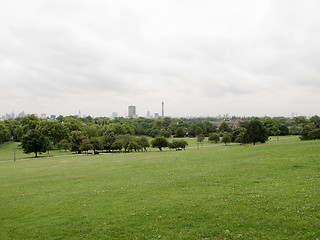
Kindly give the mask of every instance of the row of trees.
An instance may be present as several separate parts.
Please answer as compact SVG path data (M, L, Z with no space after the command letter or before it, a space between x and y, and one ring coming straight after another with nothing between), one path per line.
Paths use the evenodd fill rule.
M10 140L21 141L22 136L32 129L37 129L47 136L54 146L63 139L67 139L69 134L73 131L82 131L90 137L102 136L106 131L111 132L117 135L134 135L155 137L159 135L166 137L174 136L177 137L192 136L194 137L202 134L208 137L210 133L218 132L219 133L231 132L238 127L245 127L253 118L232 118L221 122L221 119L211 118L200 119L194 118L190 119L182 118L146 119L147 118L131 119L117 118L113 120L106 118L93 118L89 116L85 118L79 118L72 116L65 117L59 116L56 121L45 120L41 120L33 115L14 120L0 121L0 144ZM298 135L305 126L312 123L312 119L319 116L315 116L309 120L303 117L297 117L293 119L285 118L264 118L260 119L263 125L266 129L269 136L283 135L287 135L291 134Z
M27 139L32 134L38 136L38 140L43 135L46 139L41 141L48 144L47 150L67 146L73 151L79 152L87 149L112 151L120 148L126 151L144 149L143 144L135 139L140 139L132 136L142 136L144 135L153 137L160 136L166 138L170 136L179 137L203 135L209 137L210 141L217 141L216 133L227 141L229 136L232 142L247 143L266 142L267 136L286 135L293 133L301 133L301 139L306 140L320 138L320 131L319 129L320 121L318 116L314 116L308 120L303 117L297 117L293 119L281 118L273 118L233 119L220 122L214 122L218 119L187 119L181 118L147 119L143 118L135 119L127 119L119 118L112 120L105 118L94 118L89 117L83 118L58 116L57 120L42 120L33 115L29 115L20 119L0 121L0 144L11 140L20 142ZM127 146L130 141L130 147Z

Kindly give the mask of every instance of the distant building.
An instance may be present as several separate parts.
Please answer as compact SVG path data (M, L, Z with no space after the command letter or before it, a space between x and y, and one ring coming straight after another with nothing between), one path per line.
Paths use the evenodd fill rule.
M137 114L136 116L136 106L129 106L128 109L128 117L131 118L136 118Z
M115 112L113 112L111 116L111 119L114 119L118 117L118 114Z
M56 115L52 115L49 117L53 120L56 119Z
M155 119L159 119L159 113L155 113L154 116Z
M23 111L24 112L20 112L18 115L19 118L21 118L25 117L25 112Z
M44 114L41 114L41 119L46 119L46 114L42 113Z
M162 118L164 118L164 102L162 100Z
M147 111L147 118L150 118L150 111Z

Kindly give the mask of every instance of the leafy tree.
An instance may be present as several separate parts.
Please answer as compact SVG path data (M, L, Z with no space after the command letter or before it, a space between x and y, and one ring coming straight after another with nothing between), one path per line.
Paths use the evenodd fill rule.
M111 133L107 133L102 136L101 141L101 145L102 149L107 150L105 151L110 151L111 149L112 144L116 141L116 138L113 132L109 132Z
M143 149L146 151L147 151L147 147L150 147L150 144L148 138L144 136L140 136L142 137L137 138L137 141L142 148Z
M26 134L29 130L36 129L40 122L40 119L38 118L33 114L32 115L26 116L22 118L21 118L20 122L22 129L23 134Z
M99 125L95 124L90 124L92 125L87 125L83 127L83 131L89 139L94 138L99 136L101 131L101 127Z
M300 135L301 135L300 138L302 140L309 140L314 139L316 138L312 138L316 135L312 134L312 132L317 129L316 128L314 123L312 123L305 125L302 129Z
M247 129L242 127L237 127L239 128L236 128L232 131L231 136L231 141L233 142L244 143L245 141L245 135L247 131Z
M213 143L218 143L220 141L220 137L218 133L210 133L208 139L211 143L215 142Z
M223 121L220 126L219 128L220 132L231 132L231 128L229 126L226 121Z
M224 144L225 143L226 146L228 142L229 144L231 141L231 135L228 133L224 133L221 140Z
M64 122L64 125L67 131L67 134L69 134L73 131L81 131L83 127L83 123L79 120L73 117L67 117Z
M91 148L92 150L92 145L90 141L86 136L82 141L80 145L80 151L84 151L87 155L88 153L88 152Z
M40 153L40 154L47 151L49 147L49 141L47 137L43 135L40 131L36 129L31 129L33 130L29 130L29 132L22 137L22 139L21 143L24 153L28 153L27 154L34 152L35 153L35 157L38 157L38 153Z
M302 126L302 127L306 125L308 122L306 118L302 116L299 116L294 118L294 122L298 125Z
M94 137L96 138L92 138L91 137L90 142L92 146L92 150L93 148L94 153L96 153L96 150L101 150L102 146L101 148L101 142L98 137Z
M10 140L11 136L10 137L10 132L6 125L2 122L0 120L0 144L6 142Z
M63 150L67 151L70 147L70 145L68 141L69 140L64 139L60 141L58 145L59 150L63 149Z
M133 140L131 140L128 145L128 151L131 151L132 153L132 150L138 151L142 149L142 148L135 139Z
M312 116L309 121L315 125L315 128L320 128L320 117L316 115L314 116Z
M175 133L175 136L178 137L184 137L186 133L186 130L182 127L178 127Z
M117 151L117 150L121 151L123 147L123 143L122 139L116 139L112 144L110 150Z
M183 149L185 150L185 148L188 144L187 141L186 141L182 139L178 140L174 139L173 141L172 139L172 142L168 144L169 148L178 150Z
M168 146L168 140L163 136L159 136L155 138L151 141L151 143L152 147L157 148L159 148L160 151L162 151L162 147L163 148Z
M282 124L279 125L280 134L278 135L285 136L291 134L289 133L289 129L286 125Z
M193 136L197 136L198 135L203 134L203 135L207 133L207 130L205 125L203 125L205 124L201 122L198 122L194 123L190 126L188 131L189 135Z
M67 137L67 132L65 126L57 121L53 121L43 120L45 121L41 121L37 128L55 145L63 139L66 139Z
M268 136L276 136L278 132L279 128L279 124L274 120L270 118L265 118L262 123L262 124L266 129Z
M69 139L71 150L72 151L79 153L81 153L81 149L80 146L83 140L86 138L82 131L72 131L69 135Z
M253 143L255 146L256 142L258 142L265 143L268 139L268 137L266 129L258 118L253 118L255 119L251 120L247 127L247 130L245 138L245 142L249 143Z
M205 136L203 134L199 134L197 137L197 142L199 143L203 143L203 142L205 138Z

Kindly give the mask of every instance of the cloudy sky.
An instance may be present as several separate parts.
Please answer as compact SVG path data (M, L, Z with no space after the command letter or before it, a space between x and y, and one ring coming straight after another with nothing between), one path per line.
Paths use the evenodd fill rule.
M14 111L16 114L20 112L71 115L81 113L93 116L110 116L113 111L124 117L129 105L136 105L139 116L145 116L148 110L153 114L161 111L161 102L165 101L165 114L169 116L215 116L222 114L241 116L289 116L293 113L300 115L320 115L320 1L316 0L227 0L223 1L213 0L86 0L20 0L2 0L0 4L0 115Z

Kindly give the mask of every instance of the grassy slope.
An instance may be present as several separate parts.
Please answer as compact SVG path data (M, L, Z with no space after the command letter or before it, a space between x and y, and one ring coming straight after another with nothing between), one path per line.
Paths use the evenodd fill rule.
M0 238L21 239L146 239L314 239L320 238L320 203L320 154L319 141L303 142L296 139L288 139L255 146L221 146L179 151L160 152L50 158L20 162L12 162L0 163Z
M16 160L23 159L33 158L35 157L34 153L28 154L23 153L23 150L19 143L15 142L10 142L0 146L0 162L3 161L13 161L14 159L14 151ZM47 151L46 153L38 154L39 158L51 156L56 156L70 154L74 154L67 151L66 153L63 149L62 151L58 150L52 150L54 151L50 151L48 155Z

